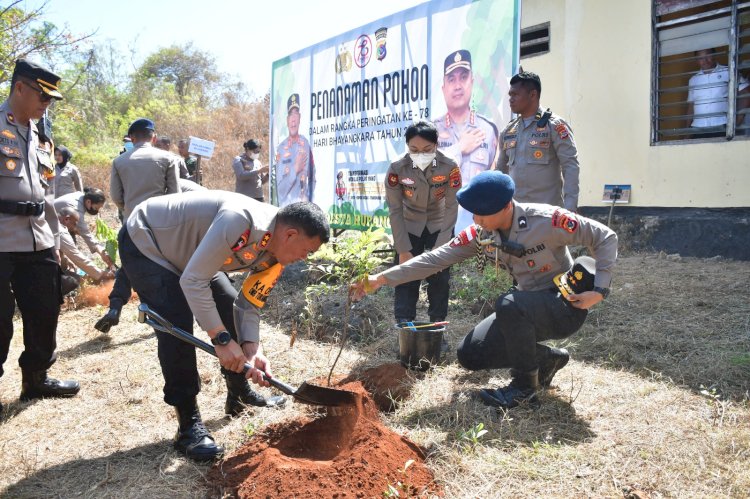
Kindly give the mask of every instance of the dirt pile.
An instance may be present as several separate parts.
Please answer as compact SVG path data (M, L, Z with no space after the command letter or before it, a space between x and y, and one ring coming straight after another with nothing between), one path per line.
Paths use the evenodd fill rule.
M430 471L424 464L425 457L421 448L383 425L372 400L360 382L353 381L337 387L357 393L357 403L352 407L331 409L327 415L316 419L304 418L271 426L210 470L207 477L220 497L259 498L311 498L332 497L336 498L381 497L391 486L398 491L400 497L416 496L428 491L434 494L442 494ZM404 470L406 463L414 462Z
M114 279L110 279L101 282L100 284L89 284L81 286L81 289L76 304L80 307L88 307L98 305L107 306L109 305L109 301L108 297L112 290L114 283ZM137 298L137 294L135 292L131 292L131 299Z
M360 380L372 397L376 405L381 411L390 412L394 410L399 403L409 397L414 379L419 374L412 372L413 377L409 375L409 371L398 362L380 365L366 370L358 374L345 379L344 383Z

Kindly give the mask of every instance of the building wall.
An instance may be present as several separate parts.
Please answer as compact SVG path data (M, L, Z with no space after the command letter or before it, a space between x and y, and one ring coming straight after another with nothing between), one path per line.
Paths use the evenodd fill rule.
M631 206L654 207L688 207L701 208L750 207L750 139L706 143L688 144L650 145L651 51L651 0L523 0L521 23L522 28L550 21L550 53L520 60L524 69L538 73L542 80L542 106L550 108L569 122L575 134L581 167L579 206L600 206L604 184L632 184Z

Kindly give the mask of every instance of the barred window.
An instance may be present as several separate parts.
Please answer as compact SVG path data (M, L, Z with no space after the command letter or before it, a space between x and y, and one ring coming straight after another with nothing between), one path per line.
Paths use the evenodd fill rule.
M520 58L526 58L547 53L550 51L550 22L541 24L521 29L520 37Z
M723 141L750 137L750 18L750 1L732 0L653 0L652 140L652 144L681 141Z

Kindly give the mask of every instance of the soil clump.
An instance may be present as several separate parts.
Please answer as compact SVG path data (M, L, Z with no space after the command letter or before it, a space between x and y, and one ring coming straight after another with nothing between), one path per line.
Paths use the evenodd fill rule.
M371 395L373 400L379 409L384 412L391 412L395 410L398 404L409 397L413 383L416 378L410 375L408 370L399 362L394 362L370 368L344 379L343 384L359 380ZM412 374L418 376L418 374L412 372Z
M308 498L332 497L336 498L379 497L392 486L405 498L427 493L442 495L442 490L434 481L433 473L424 465L425 455L423 449L384 426L375 405L360 381L351 381L340 384L336 388L356 393L356 402L353 406L330 409L320 417L310 416L272 425L213 467L206 476L217 495L224 497L253 498L278 498L285 497ZM408 461L414 462L404 470Z

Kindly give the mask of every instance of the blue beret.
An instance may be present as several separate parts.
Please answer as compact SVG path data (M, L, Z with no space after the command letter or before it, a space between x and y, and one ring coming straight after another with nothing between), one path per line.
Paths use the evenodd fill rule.
M133 134L131 133L147 130L155 131L155 126L153 121L149 119L145 118L139 118L132 122L128 130L128 135Z
M515 184L509 175L494 170L482 172L472 178L469 183L460 189L456 194L458 202L462 207L473 214L484 216L495 214L503 209L511 200L515 191Z

